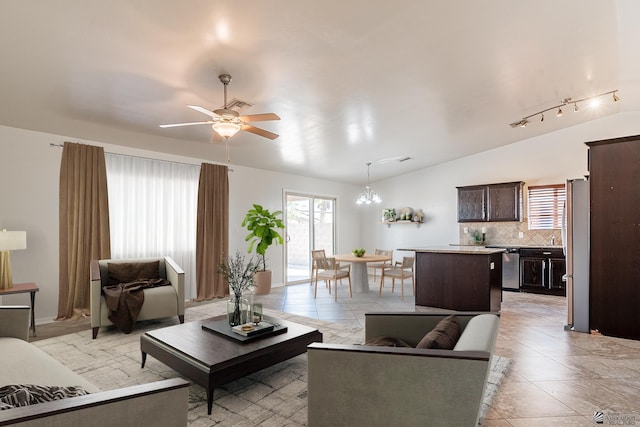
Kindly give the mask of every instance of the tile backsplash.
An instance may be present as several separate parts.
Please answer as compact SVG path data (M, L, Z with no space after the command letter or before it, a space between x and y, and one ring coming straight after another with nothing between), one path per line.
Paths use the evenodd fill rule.
M562 241L561 230L557 229L551 230L528 230L528 223L526 219L522 222L488 222L466 223L459 223L459 244L464 245L470 245L475 244L474 237L474 232L482 233L482 228L486 229L484 245L498 244L513 245L547 246L551 245L552 235L554 238L554 245L562 245ZM523 234L523 238L518 237L521 231ZM463 231L467 228L467 234Z

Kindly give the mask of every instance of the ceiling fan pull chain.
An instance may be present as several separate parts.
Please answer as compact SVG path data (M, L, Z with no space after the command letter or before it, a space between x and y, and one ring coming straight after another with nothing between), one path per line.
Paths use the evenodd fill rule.
M230 164L230 153L229 142L228 137L225 137L226 154L227 158L227 163Z

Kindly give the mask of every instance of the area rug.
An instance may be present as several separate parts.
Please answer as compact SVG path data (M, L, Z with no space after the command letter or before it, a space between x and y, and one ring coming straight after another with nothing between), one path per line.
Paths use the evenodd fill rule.
M304 354L216 389L211 416L207 414L206 390L194 383L190 388L188 421L190 426L303 426L307 425L307 358ZM148 358L144 369L140 368L141 358L139 343L140 335L146 331L176 324L177 320L158 322L140 322L131 334L126 335L115 329L101 329L97 339L93 340L89 330L34 342L34 344L103 390L108 390L170 378L179 377L177 373L152 357ZM323 321L265 309L266 314L316 328L323 333L323 341L331 343L363 343L365 334L362 328ZM510 359L494 356L482 410L484 416L508 368ZM195 321L226 313L226 302L221 301L188 308L185 317L186 321Z

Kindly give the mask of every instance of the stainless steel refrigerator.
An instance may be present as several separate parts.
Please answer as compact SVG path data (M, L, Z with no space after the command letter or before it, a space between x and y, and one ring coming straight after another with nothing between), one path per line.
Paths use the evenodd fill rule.
M563 243L566 259L566 267L567 311L568 317L566 329L582 332L589 333L589 273L590 239L589 235L590 225L589 215L590 209L589 181L585 179L571 179L566 182L566 198L563 229Z

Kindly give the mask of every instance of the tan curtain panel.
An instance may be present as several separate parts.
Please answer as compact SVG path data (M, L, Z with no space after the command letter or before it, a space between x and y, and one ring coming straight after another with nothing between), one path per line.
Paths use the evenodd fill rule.
M196 287L197 291L196 300L200 301L223 297L229 295L229 289L222 276L216 272L216 267L228 256L229 226L229 204L228 167L221 165L215 165L202 163L200 173L198 195L197 222L196 251Z
M59 213L60 228L59 232L60 248L58 319L71 319L90 314L90 276L89 267L91 259L101 259L110 258L110 240L108 198L104 148L65 142L61 161Z

